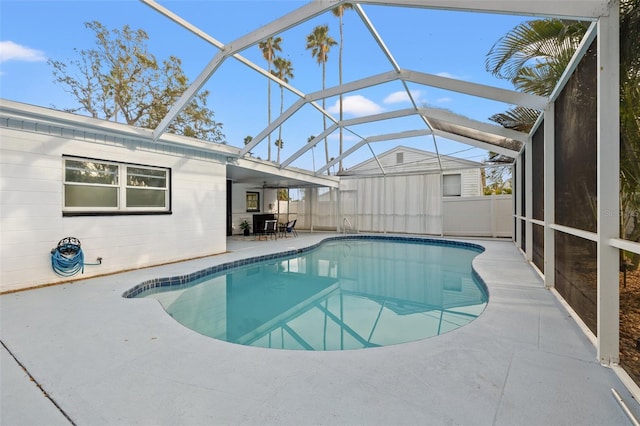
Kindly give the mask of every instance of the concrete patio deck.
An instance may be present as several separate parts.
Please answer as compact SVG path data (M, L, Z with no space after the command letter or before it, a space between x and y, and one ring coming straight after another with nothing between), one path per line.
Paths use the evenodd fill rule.
M239 346L200 335L174 321L154 299L123 299L121 293L144 280L193 272L212 265L251 256L307 246L334 234L302 233L298 238L258 241L233 238L228 241L228 253L196 260L134 271L0 296L1 369L0 374L0 425L118 425L301 424L550 425L632 425L612 395L611 388L616 389L637 417L640 407L612 370L598 364L594 347L510 241L472 240L487 249L474 260L474 266L489 287L490 301L484 313L472 323L441 336L399 345L361 350L322 352L275 350Z

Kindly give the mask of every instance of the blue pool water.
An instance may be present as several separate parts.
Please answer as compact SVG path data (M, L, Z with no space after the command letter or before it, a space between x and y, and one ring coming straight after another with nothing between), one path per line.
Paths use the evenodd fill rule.
M345 350L390 345L432 337L458 328L472 321L482 313L488 300L486 288L472 270L471 260L483 250L480 246L442 242L428 243L418 239L350 238L332 239L304 252L252 263L193 279L178 277L166 285L162 284L139 287L125 296L156 298L172 317L185 326L210 337L239 344L271 348L307 350Z

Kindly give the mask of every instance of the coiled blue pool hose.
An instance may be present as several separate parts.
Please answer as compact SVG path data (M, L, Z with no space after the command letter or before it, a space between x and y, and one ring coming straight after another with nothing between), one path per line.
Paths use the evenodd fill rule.
M51 262L53 270L57 275L65 277L71 277L79 272L84 273L84 265L100 265L102 260L99 256L97 259L98 263L84 263L84 254L80 246L80 241L76 238L72 237L68 237L63 239L59 242L57 247L51 250Z
M51 259L53 271L59 275L65 277L70 277L80 272L84 273L84 255L82 249L76 245L67 244L61 247L60 246L53 250ZM76 252L73 254L62 254L65 252Z

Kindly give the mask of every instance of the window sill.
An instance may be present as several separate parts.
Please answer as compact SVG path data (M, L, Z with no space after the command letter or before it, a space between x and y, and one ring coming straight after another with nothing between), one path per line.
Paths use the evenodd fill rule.
M135 216L144 215L171 215L173 211L116 211L110 212L87 211L83 212L62 212L63 217L95 216L124 216L137 215Z

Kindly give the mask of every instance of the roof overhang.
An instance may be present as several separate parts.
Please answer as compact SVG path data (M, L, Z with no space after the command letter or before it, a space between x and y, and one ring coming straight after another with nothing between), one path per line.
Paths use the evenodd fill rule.
M264 161L251 158L229 158L227 162L227 178L232 180L235 183L244 183L259 184L266 188L291 188L322 187L339 188L339 178L334 176L320 175L316 175L304 170L294 169L281 169L275 165Z

